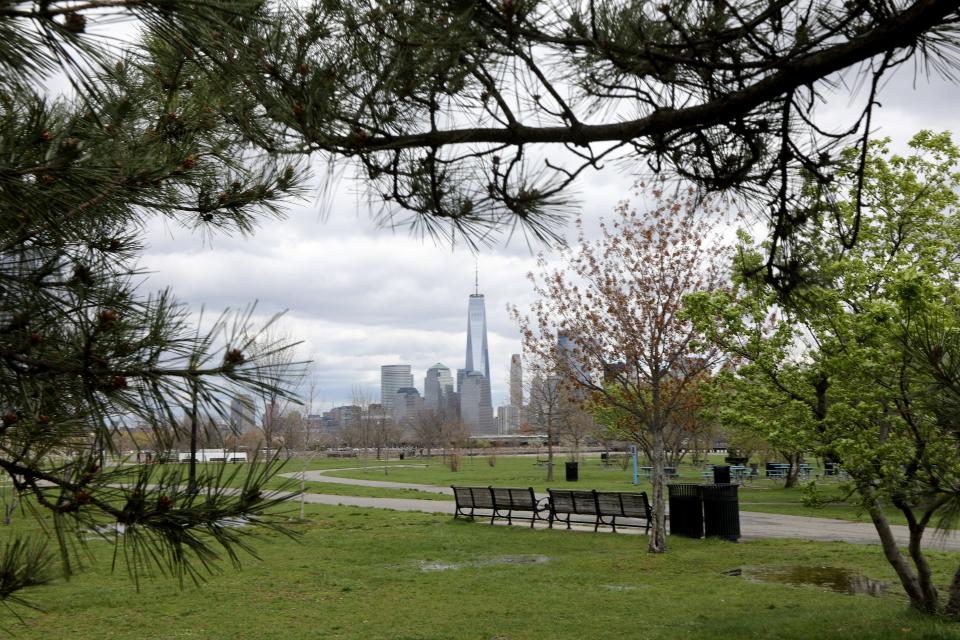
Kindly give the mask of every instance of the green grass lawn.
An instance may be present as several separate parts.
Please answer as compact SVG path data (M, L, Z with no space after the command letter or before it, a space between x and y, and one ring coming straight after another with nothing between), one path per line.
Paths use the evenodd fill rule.
M389 468L386 475L380 466L378 474L374 469L366 471L335 471L327 474L340 477L383 480L442 486L463 485L532 486L537 492L545 492L547 487L565 488L575 485L564 480L564 457L558 455L555 465L553 482L546 482L546 466L537 466L535 457L498 457L494 466L490 466L485 456L462 457L459 470L453 473L439 456L426 460L428 467ZM869 517L861 512L852 504L845 502L814 508L803 506L800 488L784 489L783 482L765 479L758 479L742 487L739 491L741 510L842 519L869 523ZM631 468L624 470L619 465L604 466L598 458L588 458L580 464L577 486L590 489L624 491L633 489ZM689 465L681 467L678 481L704 482L702 471ZM823 493L840 500L843 495L839 483L832 481L821 482ZM638 490L649 491L651 482L641 476ZM891 511L890 516L893 523L906 523L899 514ZM323 492L330 486L319 483ZM352 463L341 466L358 466Z
M306 466L309 470L355 468L349 471L330 471L328 475L348 478L424 484L445 487L455 484L462 485L532 486L539 492L545 492L547 487L560 488L574 486L564 480L564 456L556 456L553 482L546 482L546 466L537 466L535 457L521 456L499 456L491 467L486 456L462 456L459 470L452 473L440 455L429 458L415 458L403 461L391 460L385 464L374 459L352 458L318 458L308 461ZM759 479L742 487L739 491L741 510L840 519L869 523L870 519L853 504L844 501L840 483L832 480L820 483L823 492L841 502L816 508L802 505L800 488L784 489L781 481ZM606 466L595 456L581 461L578 487L602 490L633 490L632 471L616 465ZM405 489L364 487L307 481L304 486L308 492L350 496L452 500L452 496ZM680 470L680 481L703 482L702 470L684 464ZM285 473L297 473L303 469L303 462L291 459L281 470ZM893 524L906 524L901 514L890 509L888 516ZM650 491L650 482L641 476L639 490ZM267 486L277 488L286 481L282 478L276 478ZM293 487L299 491L299 480ZM235 467L228 465L228 472Z
M440 500L452 500L452 496L407 489L375 488L308 481L304 483L306 492L350 496ZM393 481L393 477L384 474L383 463L368 459L356 459L318 458L309 461L305 467L309 470L360 467L358 478ZM275 477L266 484L268 488L286 487L299 492L300 484L298 477L291 480L285 477ZM245 470L252 466L248 464L233 465L229 463L225 470L225 476L229 476L234 470L239 470L238 479L232 484L240 486ZM305 466L298 460L290 460L283 465L279 472L294 474L300 473ZM219 463L197 464L199 476L223 465ZM188 464L173 464L169 466L178 469L186 479ZM121 477L132 478L134 465L128 465L129 473ZM392 465L400 464L396 460L388 462L388 472L393 473Z
M473 523L435 515L342 507L310 507L308 522L292 525L304 535L298 542L270 533L256 544L263 559L247 561L243 570L226 569L200 588L179 589L174 581L162 578L145 583L138 594L121 569L110 574L110 545L100 541L89 543L94 562L90 570L68 581L33 590L29 595L45 612L22 611L25 627L5 612L4 626L18 638L132 639L156 638L301 639L397 639L686 638L813 638L822 639L925 638L960 638L960 625L933 621L910 612L896 589L880 598L839 594L816 587L751 582L722 573L743 566L827 566L853 569L875 579L894 580L878 547L795 541L751 541L738 544L672 538L670 554L653 556L645 552L645 535L538 530ZM939 582L945 585L959 554L930 553Z

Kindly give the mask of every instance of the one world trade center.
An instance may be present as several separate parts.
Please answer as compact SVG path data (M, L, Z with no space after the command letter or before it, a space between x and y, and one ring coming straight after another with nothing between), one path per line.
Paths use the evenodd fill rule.
M460 395L461 403L461 419L470 427L472 434L490 434L496 431L494 427L490 385L490 370L484 297L477 289L469 298L465 372L461 385Z

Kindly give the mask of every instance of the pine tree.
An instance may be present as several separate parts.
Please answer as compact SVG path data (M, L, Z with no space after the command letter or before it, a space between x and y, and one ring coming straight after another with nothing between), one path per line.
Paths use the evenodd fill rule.
M288 382L302 365L274 355L292 349L290 342L254 350L253 308L222 315L198 330L188 309L166 291L145 295L136 262L142 248L145 222L159 216L200 233L249 233L263 216L279 216L282 200L298 194L303 170L251 147L222 105L231 98L221 92L219 75L207 49L229 48L245 20L257 19L259 3L176 3L165 1L94 1L81 4L45 0L37 2L4 2L0 10L0 471L35 517L48 524L49 540L7 539L0 562L0 600L21 601L20 590L55 577L58 563L67 574L76 568L76 541L95 532L115 541L135 580L151 567L194 581L223 553L235 563L241 551L252 551L245 537L252 528L280 526L269 511L283 496L263 489L278 467L271 463L251 465L249 475L206 472L191 486L176 466L107 467L104 460L115 455L117 438L128 426L147 423L162 433L178 425L184 413L202 421L224 416L229 398L243 390L290 396ZM120 12L141 34L122 49L92 33Z
M839 151L852 142L861 146L861 164L878 104L878 89L896 68L913 67L955 78L958 7L956 0L783 1L687 0L660 3L631 0L318 0L300 5L282 19L260 23L250 37L255 44L238 52L247 67L264 71L244 78L247 102L261 107L266 128L253 134L265 144L352 161L374 200L384 202L384 211L429 233L488 240L500 230L519 228L538 239L557 237L556 216L570 211L576 181L618 160L628 171L675 175L705 191L737 193L771 221L771 249L759 272L784 291L800 285L808 256L796 239L822 215L802 188L811 178L825 199L837 174ZM847 123L830 126L817 120L817 104L836 101L857 105ZM847 245L857 241L857 220L843 232ZM848 96L846 86L860 88Z

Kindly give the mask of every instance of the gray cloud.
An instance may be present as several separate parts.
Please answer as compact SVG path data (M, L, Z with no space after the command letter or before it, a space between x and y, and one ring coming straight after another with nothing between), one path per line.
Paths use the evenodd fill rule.
M439 360L454 369L464 366L467 296L473 291L474 259L479 258L481 290L486 296L494 402L506 399L509 355L520 350L519 332L504 310L508 302L526 307L533 297L525 275L536 266L532 252L519 237L508 245L481 249L477 257L464 246L440 246L411 236L403 229L379 229L372 221L362 185L342 177L324 195L291 205L286 220L266 222L253 238L217 237L207 241L182 229L152 220L147 226L148 249L141 264L152 272L145 285L151 289L169 286L193 308L241 307L256 299L264 318L281 309L290 309L283 326L305 342L302 353L313 358L318 400L330 404L349 402L352 388L365 389L369 398L379 397L379 365L394 363L411 363L418 387L426 368ZM875 121L876 133L893 136L899 150L919 128L947 129L956 128L955 106L960 98L960 88L942 81L919 79L914 90L911 69L898 72L884 87ZM622 162L585 175L578 185L579 213L592 233L600 216L609 216L618 201L629 195L634 164ZM818 108L818 120L838 126L847 121L854 103L840 93Z

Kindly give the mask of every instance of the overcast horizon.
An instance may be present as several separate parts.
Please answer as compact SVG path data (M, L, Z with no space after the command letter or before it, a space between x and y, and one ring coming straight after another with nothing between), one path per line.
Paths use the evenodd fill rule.
M315 384L314 411L349 402L357 389L374 402L379 398L381 364L411 364L415 386L422 391L425 370L438 361L455 370L465 365L467 299L474 289L474 264L479 264L479 291L485 295L494 407L505 403L510 354L521 352L519 331L506 312L507 303L526 309L533 297L526 274L535 268L535 255L521 237L473 253L462 243L450 248L411 236L406 228L378 228L359 183L343 177L321 195L319 185L326 174L318 161L314 165L316 187L307 201L289 205L284 221L265 221L252 236L207 238L154 218L147 224L146 250L139 264L150 273L144 283L145 292L167 286L196 313L203 305L209 311L243 307L258 300L258 317L265 318L289 308L281 327L303 342L300 354L314 360L312 379ZM905 151L908 139L920 129L954 130L953 107L960 97L959 87L938 79L918 78L914 90L912 69L901 69L881 90L874 137L891 136L894 150ZM572 228L572 220L579 215L591 229L625 197L635 179L619 164L584 176L574 187L579 206L562 231L566 236ZM844 95L818 108L820 121L839 124L851 101Z

